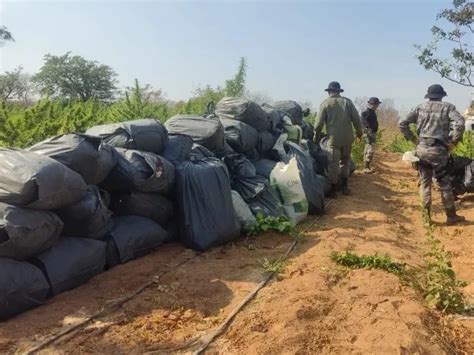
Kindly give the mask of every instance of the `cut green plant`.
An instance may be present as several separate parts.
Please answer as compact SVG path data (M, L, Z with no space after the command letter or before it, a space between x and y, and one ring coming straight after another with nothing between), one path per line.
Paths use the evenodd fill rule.
M264 259L260 261L261 266L264 270L266 273L277 274L284 272L286 266L286 262L280 258L264 258Z

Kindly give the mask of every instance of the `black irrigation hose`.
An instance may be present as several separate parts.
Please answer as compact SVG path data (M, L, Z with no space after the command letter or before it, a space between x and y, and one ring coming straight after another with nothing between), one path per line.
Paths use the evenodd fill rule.
M274 271L266 276L264 280L259 283L239 304L214 331L200 338L200 344L198 350L193 351L193 355L198 355L202 354L215 339L221 335L222 335L238 313L255 297L261 289L263 289L268 283L276 274ZM295 237L295 239L280 260L285 260L293 250L298 243L298 241ZM319 219L319 215L311 221L308 226L304 227L301 231L301 233L305 233L310 230ZM329 206L331 201L328 201L325 206L326 208Z
M119 306L130 300L142 292L149 287L158 282L159 278L169 272L187 263L202 253L200 252L174 265L156 275L149 281L130 294L118 300L109 307L103 307L102 310L92 315L79 323L52 336L35 346L24 352L25 355L29 355L34 354L69 334L79 329L88 324L95 319L103 316ZM270 273L265 278L252 292L245 297L245 298L215 330L214 332L204 337L200 338L202 344L198 350L193 354L200 354L225 330L235 317L244 307L250 300L254 298L259 291L275 276L275 273ZM293 250L299 241L295 239L281 259L285 260ZM319 220L319 216L314 218L308 226L303 228L302 233L307 232ZM325 206L326 208L330 205L330 200Z
M52 336L35 346L24 352L24 354L29 355L34 354L55 342L65 336L79 329L88 324L95 319L101 317L125 303L144 291L149 287L157 283L160 277L177 268L187 263L202 253L197 253L190 257L164 270L160 273L156 275L150 280L128 295L118 300L108 307L104 306L100 311L92 315L79 323Z

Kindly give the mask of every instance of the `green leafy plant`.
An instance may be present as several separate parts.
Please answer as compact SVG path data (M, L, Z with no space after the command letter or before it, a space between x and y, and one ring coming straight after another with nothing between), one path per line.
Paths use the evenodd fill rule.
M266 273L277 274L284 272L286 265L285 261L280 258L273 258L267 259L269 258L264 258L264 259L260 261L261 267L263 268Z
M460 289L466 286L466 282L457 280L456 275L452 267L451 260L451 254L445 250L441 242L434 237L434 225L425 223L426 236L429 244L429 251L425 254L426 262L424 276L421 280L421 286L424 297L430 306L447 313L453 313L465 311L468 307L466 300Z
M388 143L387 149L389 152L398 153L404 153L415 149L415 145L410 141L406 140L401 134L397 134L390 143L389 145Z
M247 229L246 234L249 236L255 236L261 233L266 232L272 230L281 233L293 234L295 232L294 227L287 217L283 216L276 217L268 216L266 217L258 213L256 216L256 223L255 223Z
M344 252L333 252L331 255L331 259L338 264L352 269L381 269L394 274L398 275L402 275L406 270L405 264L398 263L391 260L390 256L386 255L382 256L377 254L371 255L358 255L350 251Z

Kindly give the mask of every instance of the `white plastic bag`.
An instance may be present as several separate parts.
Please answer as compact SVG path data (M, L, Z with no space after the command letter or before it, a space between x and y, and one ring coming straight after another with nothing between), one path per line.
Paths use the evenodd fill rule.
M271 184L279 194L282 201L285 213L292 223L296 224L303 220L308 215L308 204L300 177L299 171L296 158L294 157L286 165L283 161L276 164L270 175L270 180Z

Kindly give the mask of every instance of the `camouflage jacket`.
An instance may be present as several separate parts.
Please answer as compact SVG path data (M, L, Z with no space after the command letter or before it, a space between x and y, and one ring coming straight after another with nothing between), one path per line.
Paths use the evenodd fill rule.
M447 102L435 101L428 101L419 105L415 108L403 119L399 120L399 128L407 140L416 141L416 138L410 129L409 125L413 123L416 125L418 136L421 140L424 138L434 139L444 146L451 144L456 144L461 140L465 127L464 117L456 110L455 106Z
M357 110L351 100L336 94L334 94L322 102L315 122L315 137L316 141L320 141L322 128L326 125L326 132L329 137L329 145L339 147L350 145L353 143L354 139L353 130L353 125L356 130L358 135L362 135L361 121Z

